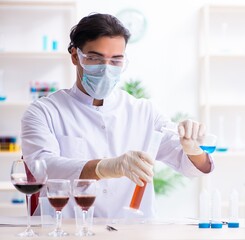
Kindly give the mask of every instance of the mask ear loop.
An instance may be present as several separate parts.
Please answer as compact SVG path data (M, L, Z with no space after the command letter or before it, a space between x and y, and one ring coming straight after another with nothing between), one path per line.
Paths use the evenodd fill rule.
M79 71L78 68L76 69L78 80L79 78L79 84L81 84L84 89L83 82L87 82L87 77L86 76L82 76ZM87 92L86 89L85 91Z
M79 71L78 66L76 69L77 75L80 81L83 81L83 77L81 73Z

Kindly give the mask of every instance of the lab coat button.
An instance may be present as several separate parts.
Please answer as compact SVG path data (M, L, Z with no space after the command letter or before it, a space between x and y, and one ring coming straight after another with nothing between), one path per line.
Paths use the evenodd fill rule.
M105 126L103 124L102 127L101 125L102 129L105 129Z
M107 191L106 189L105 189L103 189L103 193L105 193L106 195Z

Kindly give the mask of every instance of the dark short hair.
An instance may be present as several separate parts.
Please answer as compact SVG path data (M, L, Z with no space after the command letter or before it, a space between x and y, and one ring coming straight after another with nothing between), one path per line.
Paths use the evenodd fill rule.
M93 13L81 19L78 24L74 26L71 30L70 35L70 43L68 47L68 50L70 54L71 52L71 48L73 47L78 48L76 47L82 48L86 43L86 42L95 40L99 38L100 37L106 36L111 37L120 36L124 37L126 45L130 37L130 33L117 18L111 15L107 14Z

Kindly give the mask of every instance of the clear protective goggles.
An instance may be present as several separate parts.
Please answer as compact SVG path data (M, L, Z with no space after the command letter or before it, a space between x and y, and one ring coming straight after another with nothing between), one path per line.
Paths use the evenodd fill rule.
M117 57L111 58L106 58L93 53L85 54L80 50L82 49L77 48L77 52L80 64L83 68L83 69L87 70L86 67L86 66L93 65L104 65L108 64L112 66L119 67L121 68L121 72L125 71L126 68L128 63L128 59L124 56L125 57L115 58Z

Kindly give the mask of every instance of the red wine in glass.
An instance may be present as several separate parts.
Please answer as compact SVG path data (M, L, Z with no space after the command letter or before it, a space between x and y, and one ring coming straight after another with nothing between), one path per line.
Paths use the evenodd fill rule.
M87 236L94 235L94 233L89 230L88 225L88 211L89 209L93 204L96 198L96 192L97 188L96 181L95 179L75 179L73 183L73 195L75 200L77 204L82 210L82 215L83 225L82 227L76 235L79 236Z
M56 212L56 226L54 230L48 234L49 236L56 237L61 237L69 235L68 233L64 231L61 227L62 223L62 210L66 205L68 203L71 192L71 187L70 180L64 179L49 179L46 184L47 186L47 196L50 203L55 210Z
M12 163L11 172L11 181L17 190L27 195L27 203L28 209L27 207L28 212L27 217L27 227L25 231L19 234L18 235L22 237L36 237L37 235L31 228L31 220L30 216L31 210L31 195L40 191L43 186L45 185L47 178L46 165L44 161L43 160L35 159L31 161L30 160L27 164L22 158L21 160L17 160Z
M74 196L75 200L78 206L79 205L82 209L83 210L88 211L88 210L93 204L95 200L96 196L94 195L81 195L79 196Z
M33 194L39 192L44 185L43 183L15 183L14 185L17 190L25 194Z
M54 197L48 197L48 199L50 203L52 206L53 207L54 207L56 211L61 211L65 206L68 202L69 200L69 196L56 196Z

